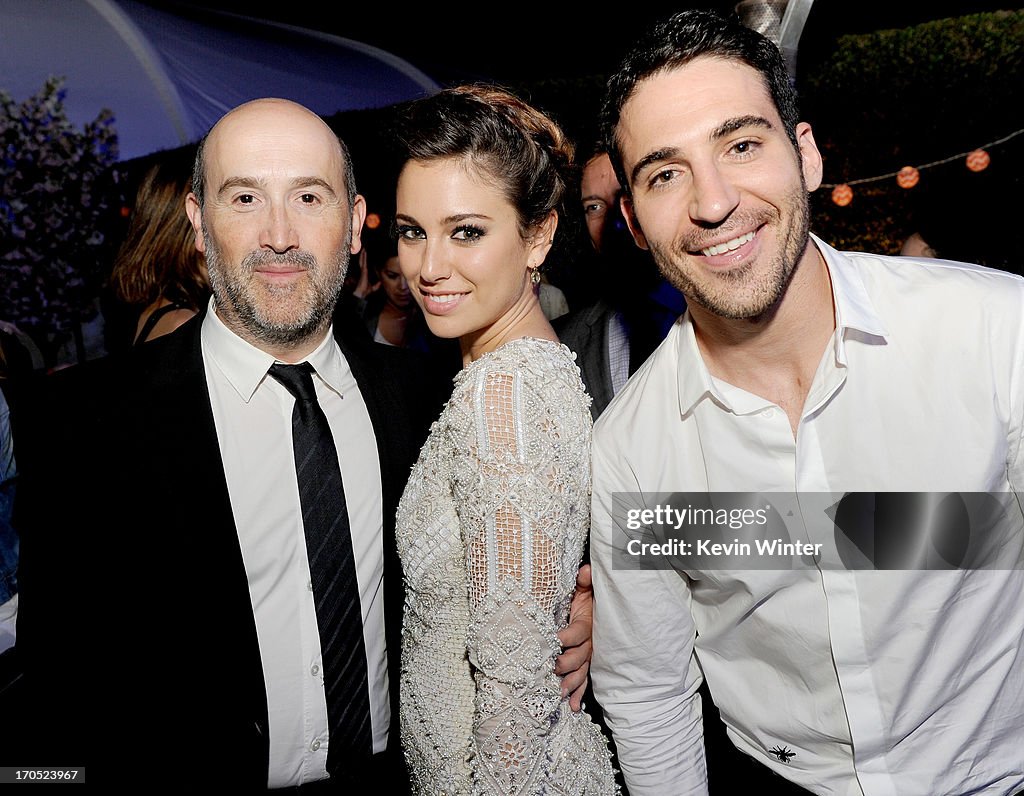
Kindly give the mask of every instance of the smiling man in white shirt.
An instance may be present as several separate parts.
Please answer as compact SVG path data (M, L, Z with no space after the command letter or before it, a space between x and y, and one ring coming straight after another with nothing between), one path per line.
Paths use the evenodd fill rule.
M595 591L594 688L614 736L630 795L708 793L698 688L705 677L735 746L769 769L813 793L854 795L1013 794L1024 788L1024 585L1021 508L1015 492L1024 481L1024 279L973 265L839 252L809 233L808 195L821 181L822 161L809 125L798 121L796 102L780 53L767 38L709 12L682 12L653 28L630 52L609 81L603 121L619 179L626 188L623 209L637 244L650 249L666 278L686 295L688 311L595 426L592 541ZM832 551L785 568L681 554L672 566L624 565L627 510L657 509L669 492L713 498L720 493L778 493L796 500L785 524L792 540ZM822 509L847 493L993 494L1005 519L986 530L982 554L967 565L938 567L854 557Z

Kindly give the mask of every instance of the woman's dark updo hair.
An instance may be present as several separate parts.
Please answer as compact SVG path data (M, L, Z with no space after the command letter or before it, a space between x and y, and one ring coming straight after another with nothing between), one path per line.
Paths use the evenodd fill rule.
M517 212L520 234L525 238L555 210L564 221L563 203L569 191L574 146L556 123L541 112L510 92L492 85L472 84L449 88L410 104L399 122L399 155L403 164L411 160L426 161L450 158L466 158L491 177Z

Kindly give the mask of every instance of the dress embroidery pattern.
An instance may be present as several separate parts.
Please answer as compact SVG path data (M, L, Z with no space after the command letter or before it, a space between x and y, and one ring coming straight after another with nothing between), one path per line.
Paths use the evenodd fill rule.
M554 342L525 338L511 341L467 366L456 378L453 395L431 431L399 504L397 534L406 587L401 684L401 735L415 793L478 796L545 794L600 796L617 793L607 740L585 712L574 714L562 696L552 663L560 648L555 633L566 625L577 571L590 523L590 406L570 350Z

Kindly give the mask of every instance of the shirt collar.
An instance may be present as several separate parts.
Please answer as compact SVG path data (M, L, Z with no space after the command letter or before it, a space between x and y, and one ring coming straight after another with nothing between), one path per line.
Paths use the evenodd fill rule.
M225 325L215 311L214 300L211 296L208 310L203 321L202 334L203 350L220 369L231 386L245 402L249 401L266 376L271 365L278 361L270 354L245 341ZM319 346L302 361L310 363L320 377L332 390L341 395L344 378L348 368L334 339L332 326Z
M889 335L871 300L860 273L844 255L811 233L810 238L821 254L829 271L836 316L837 334L833 336L835 358L840 365L846 365L845 343L848 329L883 339ZM705 395L722 406L738 414L756 411L771 405L768 401L738 389L734 390L711 375L706 366L697 345L691 316L688 310L680 320L675 332L679 366L677 376L680 414L686 416Z
M834 302L836 309L836 327L845 333L837 338L844 339L846 330L852 329L877 337L886 338L888 333L871 300L859 269L853 266L848 257L827 244L815 235L811 234L811 239L822 255L830 273Z

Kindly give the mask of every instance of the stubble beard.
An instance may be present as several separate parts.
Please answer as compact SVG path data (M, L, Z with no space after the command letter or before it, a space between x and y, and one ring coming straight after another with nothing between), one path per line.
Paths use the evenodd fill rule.
M313 254L303 250L295 250L279 254L265 250L254 250L244 257L237 269L226 268L219 248L204 227L205 256L213 295L218 312L229 326L239 325L253 342L275 347L289 347L306 342L325 332L329 326L349 265L350 229L343 247L331 263L321 264ZM310 279L279 285L263 283L257 286L256 268L284 264L300 266L308 271Z
M788 212L790 220L784 229L780 224L782 213L774 208L760 212L734 216L724 225L708 231L698 230L675 240L667 248L649 240L651 252L663 276L692 303L721 318L736 320L758 320L773 312L783 298L799 262L808 244L810 215L806 190L801 179L800 188L789 195L781 206ZM714 239L721 240L724 232L734 228L738 231L774 223L781 236L779 248L760 277L757 272L766 267L756 261L698 282L694 274L688 273L685 262L693 256L688 253L706 247Z

